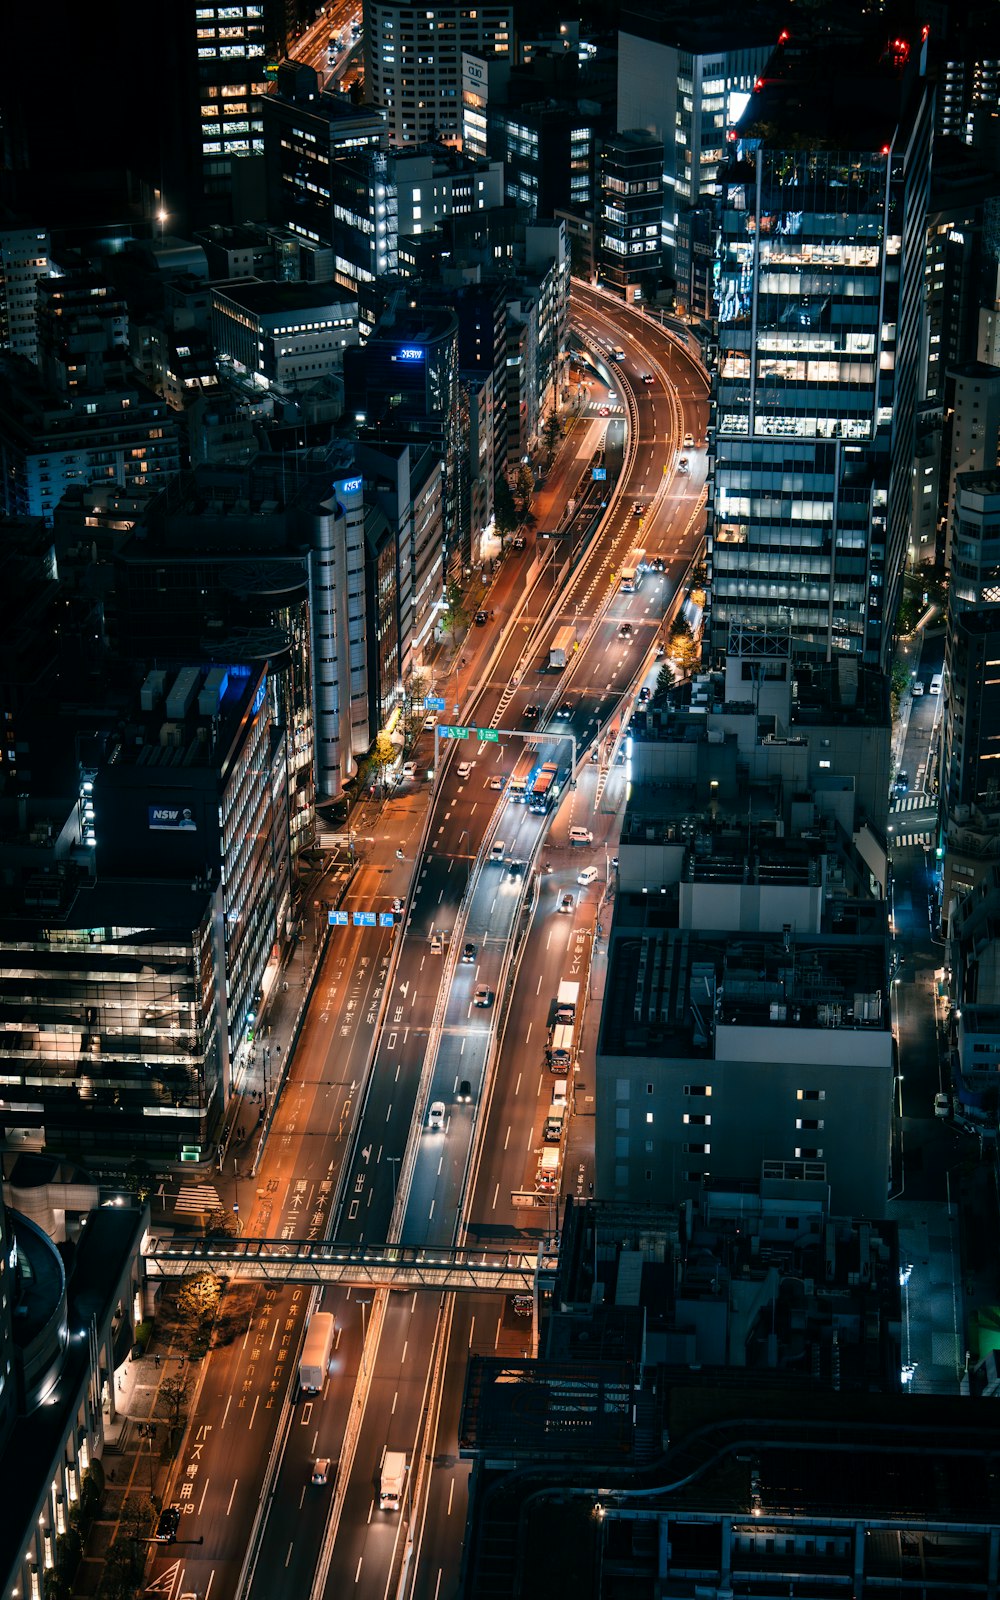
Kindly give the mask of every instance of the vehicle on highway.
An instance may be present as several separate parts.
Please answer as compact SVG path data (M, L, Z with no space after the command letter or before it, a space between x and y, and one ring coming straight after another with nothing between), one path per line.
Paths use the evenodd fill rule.
M620 578L620 588L623 593L631 593L637 591L641 586L646 563L646 551L641 547L636 547L632 552L621 569Z
M398 1511L402 1502L407 1468L406 1453L387 1450L383 1459L380 1476L379 1505L381 1510Z
M556 670L564 668L577 647L575 628L571 625L565 625L558 630L550 646L549 653L549 667Z
M561 719L569 719L572 715L573 708L571 702L565 701L559 705L556 712L556 716Z
M441 931L432 928L430 938L430 946L432 954L441 954L443 949L443 941Z
M558 908L559 912L565 914L572 913L575 908L575 898L573 894L569 893L565 893L562 897Z
M512 1309L515 1315L520 1316L531 1316L533 1313L533 1301L531 1295L521 1294L517 1294L512 1297Z
M489 620L487 611L480 610L475 613L475 624L478 626L484 626Z
M506 778L502 775L498 775L490 778L488 787L491 791L500 792L505 788L506 782Z
M568 1105L568 1078L557 1078L552 1086L552 1105Z
M508 798L511 803L525 803L527 799L527 791L528 787L527 778L511 778L508 787Z
M402 897L394 897L392 903L392 911L397 914L402 914L404 907L404 903Z
M506 851L506 843L504 839L500 838L494 840L490 853L490 861L496 864L502 864Z
M690 469L689 457L681 455L678 460L677 465L678 471L682 473L688 473Z
M945 1093L937 1093L934 1098L934 1114L936 1118L943 1119L947 1119L950 1114L951 1104L949 1095Z
M428 1131L443 1131L445 1126L446 1108L443 1101L436 1101L431 1103L428 1114Z
M460 780L466 780L471 776L472 768L472 763L468 761L464 761L459 763L456 769L457 775Z
M573 980L562 980L559 985L556 998L555 1022L562 1024L571 1024L575 1021L577 1007L579 1002L580 982Z
M642 501L633 501L632 512L634 516L643 516L644 508Z
M491 1005L493 998L492 990L486 985L478 985L475 991L473 998L475 1006L482 1008L486 1008Z
M471 1102L472 1096L471 1084L469 1079L463 1079L459 1084L456 1097L459 1102L463 1103L467 1103Z
M914 698L923 696L925 692L925 686L922 680L917 680L913 682L912 689L912 695Z
M693 448L695 444L694 436L690 431L684 434L684 445L688 448Z
M521 860L515 859L508 863L509 878L514 879L523 874L525 863Z
M470 964L474 963L477 953L477 947L475 943L468 941L464 944L461 960L463 964Z
M631 623L626 621L621 624L618 630L618 638L625 640L630 640L633 636L633 629Z
M643 373L641 376L641 381L645 384L650 385L655 381L654 376L650 373Z
M610 407L603 405L598 408L599 417L610 417Z
M582 826L572 826L569 831L569 840L572 845L589 845L593 843L593 833Z
M558 766L552 762L545 762L532 775L529 798L529 809L537 814L541 814L547 811L558 796L560 789L558 782Z
M909 784L908 772L904 770L900 770L897 775L894 787L896 793L902 794L907 791Z
M578 875L577 880L578 884L585 887L594 883L599 878L599 873L597 868L592 866L586 868Z
M435 715L431 714L425 717L423 725L424 730L427 731L435 729L437 725L437 719Z
M335 1319L332 1313L315 1312L308 1323L305 1341L299 1363L298 1374L300 1390L306 1394L315 1394L321 1391L328 1375L330 1359L336 1332Z
M650 686L644 685L639 689L638 699L640 703L644 704L649 701L651 694Z
M552 1104L548 1111L543 1129L543 1140L547 1143L560 1143L567 1126L567 1107L565 1101L561 1104Z
M522 535L518 535L513 539L512 544L515 551L523 551L526 546L526 538Z
M525 706L522 715L526 721L536 720L539 715L540 709L537 704L532 703Z
M403 763L402 770L402 777L406 779L415 777L417 773L417 762L412 760L408 760Z
M314 1460L312 1469L311 1480L312 1484L318 1486L327 1485L330 1467L330 1458L320 1457Z
M931 677L929 688L930 695L937 695L941 693L943 681L942 674L936 674Z

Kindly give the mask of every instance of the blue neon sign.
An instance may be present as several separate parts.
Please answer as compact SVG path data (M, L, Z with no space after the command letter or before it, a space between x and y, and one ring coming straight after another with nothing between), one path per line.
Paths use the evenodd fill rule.
M407 362L418 362L423 361L425 352L421 347L400 347L394 358L395 360Z
M363 480L361 476L341 481L336 486L342 494L347 494L361 492Z

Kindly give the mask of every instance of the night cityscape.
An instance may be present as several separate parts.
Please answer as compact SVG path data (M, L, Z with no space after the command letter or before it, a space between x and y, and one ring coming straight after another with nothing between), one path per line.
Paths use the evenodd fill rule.
M21 6L0 19L0 1146L0 1598L7 1600L801 1600L1000 1596L1000 1180L1000 154L1000 0L617 1L612 7L370 0L56 0L41 22Z

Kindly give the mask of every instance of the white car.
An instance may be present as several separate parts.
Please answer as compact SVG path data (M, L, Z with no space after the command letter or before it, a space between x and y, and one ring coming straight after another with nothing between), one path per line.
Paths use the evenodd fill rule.
M936 1118L943 1119L947 1119L950 1114L950 1098L948 1094L944 1093L937 1093L934 1098L934 1114Z
M459 763L456 770L458 778L463 781L467 780L471 776L472 764L466 761Z
M423 725L425 731L429 731L435 729L437 725L437 719L435 715L431 714L425 717Z
M428 1131L444 1131L446 1112L446 1107L444 1101L435 1101L430 1104L428 1116Z
M403 763L402 770L402 777L405 779L411 779L415 777L417 773L417 763L412 760L408 760Z
M687 432L684 437L684 445L688 448L693 448L695 444L694 436L691 432Z
M586 887L596 882L600 875L596 867L591 866L584 869L578 876L576 881L581 886Z
M912 686L912 695L914 698L923 696L925 692L925 686L923 682L919 680L915 680Z

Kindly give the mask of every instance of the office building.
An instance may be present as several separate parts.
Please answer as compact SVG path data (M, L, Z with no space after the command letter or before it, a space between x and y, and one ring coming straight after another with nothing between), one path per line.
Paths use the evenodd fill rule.
M579 215L592 216L596 197L600 116L593 111L582 111L573 101L553 99L518 105L489 104L486 109L486 147L492 157L503 163L504 189L507 200L526 209L532 221L553 217L558 210L567 210Z
M741 619L769 626L791 625L797 654L826 661L843 652L887 669L909 530L931 122L920 35L897 40L890 52L878 30L873 35L784 42L740 121L729 164L720 174L722 197L717 293L719 345L715 416L710 646L722 650L730 623Z
M429 10L408 0L370 0L365 8L364 75L366 94L373 104L385 108L388 142L397 146L439 139L450 144L462 144L462 52L493 58L512 56L514 48L513 11L509 5L470 6L452 1Z
M48 231L37 227L27 227L0 220L0 348L31 361L37 361L37 309L38 287L50 271L50 243Z
M7 516L39 516L49 521L67 486L117 484L125 493L140 492L147 484L172 477L181 467L181 441L174 414L164 400L144 390L135 379L126 387L103 392L60 395L42 383L34 367L7 356L0 365L0 477L0 511Z
M709 1179L809 1178L829 1185L835 1212L879 1217L884 1212L893 1091L885 901L871 892L887 883L884 833L889 751L885 680L845 659L832 671L793 670L790 634L734 628L723 673L695 679L690 705L651 710L632 718L631 793L619 848L618 885L597 1054L596 1186L600 1196L635 1203L685 1200ZM866 1107L864 1128L857 1126L857 1105Z
M758 77L763 73L780 33L776 7L754 7L752 12L715 9L693 15L687 7L629 5L622 15L618 35L617 90L618 126L645 129L663 146L663 193L662 242L665 266L677 276L679 290L689 279L691 242L687 232L679 236L683 215L714 195L717 169L724 160L727 131L737 120Z
M443 587L443 475L440 454L431 443L364 439L357 445L356 460L364 479L365 498L380 511L388 527L394 530L396 546L395 572L389 580L394 586L398 611L394 626L398 652L395 658L380 654L382 722L386 722L412 672L423 670Z
M0 1275L0 1408L14 1401L14 1426L0 1431L5 1463L4 1517L0 1521L0 1592L10 1597L41 1597L55 1582L67 1591L77 1574L79 1541L72 1534L84 1498L91 1518L106 1477L101 1458L123 1425L116 1380L130 1359L136 1331L149 1309L141 1250L149 1228L149 1209L100 1189L84 1175L41 1156L19 1156L4 1186L13 1203L0 1205L0 1244L4 1245ZM50 1235L18 1207L31 1204L48 1189L57 1194L72 1222L70 1237L65 1224Z
M957 474L950 544L952 571L950 584L944 684L947 696L943 706L940 786L942 833L944 847L942 911L946 923L953 916L957 902L976 887L1000 855L1000 681L997 670L1000 655L1000 472L995 465L990 470Z
M947 482L945 564L950 568L954 559L954 546L959 520L957 501L958 481L961 476L991 471L1000 464L1000 368L977 362L971 362L946 372L946 393L951 402L946 420L945 443L948 452L942 477Z
M58 392L66 394L105 389L121 382L129 367L129 315L126 300L101 275L81 270L47 277L39 286L37 310L38 332L38 364L45 379Z
M290 393L311 385L341 386L344 350L358 341L357 303L334 284L272 283L241 279L212 285L212 342L219 365L260 389L273 389Z
M629 304L652 300L659 286L663 267L661 227L663 204L662 141L640 129L616 133L603 142L600 173L598 262L600 280Z

